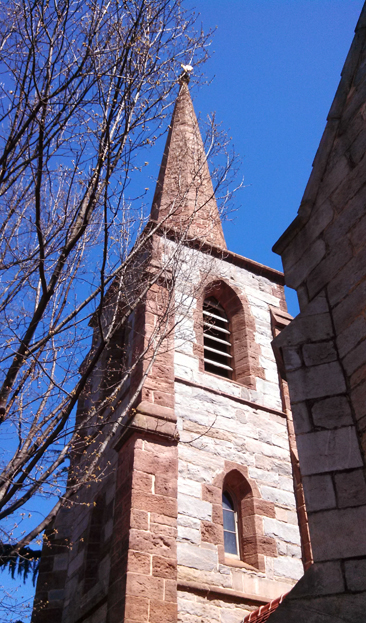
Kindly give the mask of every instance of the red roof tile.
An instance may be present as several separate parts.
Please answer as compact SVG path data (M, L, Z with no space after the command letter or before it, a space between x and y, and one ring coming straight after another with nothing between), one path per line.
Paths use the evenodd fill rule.
M244 619L242 623L265 623L268 619L271 614L276 610L280 603L281 603L288 593L286 593L275 599L256 610L247 615Z

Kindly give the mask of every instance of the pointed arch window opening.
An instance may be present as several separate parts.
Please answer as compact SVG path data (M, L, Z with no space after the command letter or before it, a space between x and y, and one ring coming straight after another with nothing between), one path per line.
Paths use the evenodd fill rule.
M238 523L238 518L233 499L231 495L225 490L222 495L223 518L224 540L224 548L225 554L239 559L239 550Z
M203 307L203 325L204 347L204 367L206 371L219 375L225 378L232 378L233 369L232 364L233 358L231 354L231 340L230 323L223 308L213 296L205 299Z

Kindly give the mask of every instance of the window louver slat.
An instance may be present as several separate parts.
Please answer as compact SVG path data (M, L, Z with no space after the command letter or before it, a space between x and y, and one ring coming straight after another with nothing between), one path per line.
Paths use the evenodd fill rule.
M233 371L233 368L229 366L225 365L209 359L204 358L204 362L211 365L216 367L221 368L228 371Z
M212 313L204 309L203 314L214 318L222 322L228 323L228 319L222 317Z
M229 321L223 308L215 298L211 297L204 301L203 317L204 349L204 366L206 371L222 376L226 378L231 378L231 373L234 371L230 364L233 357L230 352L231 346L229 325Z
M206 322L204 322L204 327L211 328L211 329L215 329L215 331L217 331L230 335L230 331L228 330L214 325Z
M231 343L230 342L223 339L218 338L212 335L210 335L209 339L215 342L218 342L225 345L230 347L231 345ZM228 332L229 334L231 333L229 332Z
M223 353L222 350L215 349L205 344L205 350L212 351L210 352L216 353L220 355L224 354ZM225 353L225 356L229 358L232 358L232 355ZM212 339L211 337L208 339Z

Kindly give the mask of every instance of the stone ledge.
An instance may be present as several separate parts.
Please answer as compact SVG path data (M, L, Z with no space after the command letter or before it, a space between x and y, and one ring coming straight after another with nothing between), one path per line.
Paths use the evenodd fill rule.
M224 600L230 599L231 602L240 603L265 605L268 601L268 597L244 593L230 589L218 587L213 587L205 583L189 582L182 582L178 581L177 588L184 591L197 593L203 595L208 599L212 599L212 600L220 598Z
M175 376L174 381L180 383L192 386L224 397L232 400L241 404L244 404L253 408L262 410L269 413L272 413L281 417L287 419L287 415L283 412L273 408L236 396L232 395L221 390L217 390L199 383L181 377ZM230 383L234 383L237 385L234 381L229 381Z
M174 412L174 410L169 407L163 407L160 405L155 404L146 400L144 400L137 405L136 410L139 413L143 413L146 415L150 415L157 418L161 420L166 420L169 422L176 422L177 418Z
M143 401L132 411L128 419L124 425L120 435L113 445L113 449L118 452L130 435L136 432L168 438L177 442L179 438L176 426L176 416L172 409L148 403L147 401Z
M225 557L223 565L231 567L241 568L258 573L258 568L255 567L238 559L233 558Z

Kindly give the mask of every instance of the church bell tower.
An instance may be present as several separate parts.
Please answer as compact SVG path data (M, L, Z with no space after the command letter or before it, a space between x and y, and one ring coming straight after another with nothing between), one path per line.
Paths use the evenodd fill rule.
M177 623L240 623L249 612L289 591L311 559L306 520L286 388L277 367L271 344L274 335L288 322L282 273L227 250L205 153L186 79L182 79L168 134L148 227L154 228L152 270L158 270L169 254L177 254L179 267L171 281L175 304L173 327L149 369L146 363L137 366L124 389L122 400L129 401L143 374L147 377L133 405L101 461L108 466L107 477L81 491L77 503L58 513L49 542L43 550L32 623ZM166 291L166 278L154 283L135 315L130 340L131 350L142 348L156 323L159 296Z

